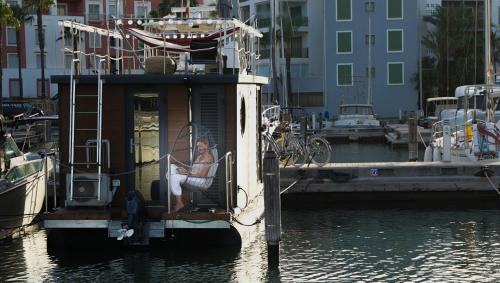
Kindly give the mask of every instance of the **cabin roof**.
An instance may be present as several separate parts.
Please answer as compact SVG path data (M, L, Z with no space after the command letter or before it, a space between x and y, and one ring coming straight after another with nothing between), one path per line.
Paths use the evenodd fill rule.
M433 98L428 98L427 101L428 102L445 101L447 101L454 102L458 100L458 98L456 97L431 97Z
M179 74L169 75L141 74L134 75L102 75L101 77L105 82L105 84L123 84L127 85L132 84L181 84L183 85L187 83L194 84L257 84L261 85L268 84L268 78L260 76L248 75L228 74L221 75L217 74L209 75L183 75ZM78 80L78 84L97 84L97 75L79 75L73 77ZM59 84L69 84L70 76L68 75L57 75L51 77L51 82Z

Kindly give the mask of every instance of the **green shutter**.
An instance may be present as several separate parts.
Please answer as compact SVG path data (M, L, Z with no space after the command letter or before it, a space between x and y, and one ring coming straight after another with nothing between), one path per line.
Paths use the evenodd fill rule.
M391 84L403 84L403 64L401 63L390 63L392 64L388 64L388 77L389 75L388 83Z
M337 20L351 20L351 0L337 0Z
M402 0L387 0L387 6L388 4L387 11L388 17L389 19L394 18L398 19L402 18Z
M340 53L348 53L352 52L351 33L352 32L341 32L337 33L337 52Z
M403 35L402 31L388 31L388 51L403 51Z
M337 76L338 85L352 85L352 65L338 65L337 70Z

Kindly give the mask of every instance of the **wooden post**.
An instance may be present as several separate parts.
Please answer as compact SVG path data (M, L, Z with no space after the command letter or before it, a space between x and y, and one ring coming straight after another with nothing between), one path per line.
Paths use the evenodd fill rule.
M265 215L265 230L268 252L268 264L270 268L277 268L279 264L279 243L281 239L281 214L280 191L280 177L279 164L274 151L266 151L263 162L264 180L264 193Z
M417 134L418 136L417 129L417 120L416 113L415 111L411 111L408 116L408 145L409 155L408 160L411 161L417 161L418 157L418 147Z
M306 143L307 136L306 135L308 124L307 117L304 113L300 118L300 131L301 135L304 139L304 143Z

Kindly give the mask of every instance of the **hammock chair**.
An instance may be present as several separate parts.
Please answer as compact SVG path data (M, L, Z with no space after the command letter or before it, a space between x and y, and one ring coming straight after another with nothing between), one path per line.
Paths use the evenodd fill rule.
M182 188L192 192L208 190L211 186L216 175L219 161L218 160L218 155L217 146L215 145L209 149L211 154L213 158L213 162L209 165L210 167L206 176L202 177L190 175L192 170L190 170L187 178L181 185ZM195 163L190 167L192 168Z
M189 164L185 164L173 158L176 162L182 165L182 167L187 168L188 173L186 179L179 185L185 190L193 192L204 191L208 190L212 185L217 173L218 166L220 161L219 159L217 145L212 138L209 130L194 124L192 124L193 135L195 143L193 148L192 157L193 157ZM200 141L208 145L208 149L212 157L213 162L206 164L196 163L196 159L199 154L196 143ZM193 175L193 171L199 170L200 165L202 168L209 165L209 169L206 175L202 177ZM189 132L189 128L184 127L177 137L177 140L187 137L191 138ZM170 172L170 174L174 174L176 172ZM170 179L168 175L166 179ZM175 150L175 145L173 151Z

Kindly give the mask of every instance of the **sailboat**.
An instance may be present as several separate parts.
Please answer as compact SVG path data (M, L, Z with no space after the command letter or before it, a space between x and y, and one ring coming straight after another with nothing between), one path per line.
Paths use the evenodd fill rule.
M491 1L485 1L485 76L486 80L485 84L460 86L456 88L455 95L458 100L458 106L453 115L442 115L442 120L433 124L433 131L431 144L427 147L425 152L424 161L473 162L483 164L489 164L500 161L500 122L496 122L496 109L500 99L500 85L495 85L493 81L493 64L492 60L490 36L491 32Z

